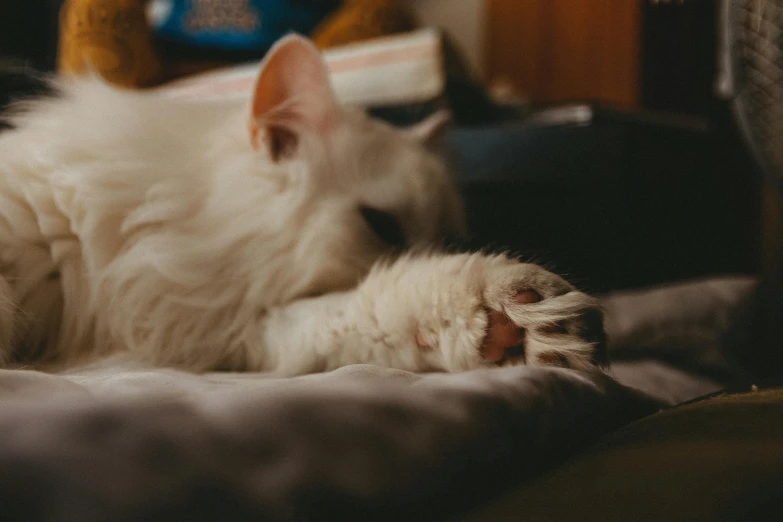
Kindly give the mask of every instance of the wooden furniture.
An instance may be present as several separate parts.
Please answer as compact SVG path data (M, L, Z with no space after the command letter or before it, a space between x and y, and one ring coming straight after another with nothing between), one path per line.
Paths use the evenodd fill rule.
M640 31L639 2L608 0L486 0L487 13L485 58L487 80L506 79L533 101L542 102L579 99L595 99L623 106L633 106L639 102L638 86Z

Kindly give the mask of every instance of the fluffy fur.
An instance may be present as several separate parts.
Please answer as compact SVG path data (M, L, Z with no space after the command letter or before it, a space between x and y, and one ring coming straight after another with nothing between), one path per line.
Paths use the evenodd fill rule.
M431 122L404 133L335 104L318 53L302 38L289 37L277 45L264 63L249 104L174 101L156 92L124 92L89 79L59 85L60 95L24 106L11 120L15 130L0 134L0 354L6 363L33 362L51 369L114 353L128 352L157 364L193 369L265 370L288 374L325 370L352 363L374 363L410 370L463 370L491 364L480 356L492 309L501 311L526 333L526 362L552 361L539 355L556 353L567 366L586 366L595 358L597 340L585 334L597 302L541 268L494 255L408 255L382 263L400 246L387 244L360 209L377 209L398 224L408 248L431 244L444 235L463 231L460 199L442 166L423 144L436 127ZM519 289L532 289L545 299L537 304L518 304L513 297Z

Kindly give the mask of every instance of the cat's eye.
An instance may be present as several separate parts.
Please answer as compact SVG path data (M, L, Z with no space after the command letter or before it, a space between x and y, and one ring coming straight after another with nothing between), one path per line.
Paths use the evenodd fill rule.
M360 212L364 220L377 237L389 245L397 247L405 247L405 236L402 228L398 220L390 213L370 207L362 206Z

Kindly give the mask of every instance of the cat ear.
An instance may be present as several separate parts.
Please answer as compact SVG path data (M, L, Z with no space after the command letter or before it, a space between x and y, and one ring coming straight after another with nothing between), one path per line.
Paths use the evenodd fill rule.
M443 135L444 131L452 121L452 116L449 110L441 109L407 129L409 134L424 144L430 146L436 144Z
M290 154L298 144L298 131L304 128L322 134L327 131L336 114L337 102L331 87L328 72L317 48L306 38L296 35L290 35L281 39L270 49L262 63L255 85L251 104L250 125L250 139L254 148L268 147L271 157L276 161Z

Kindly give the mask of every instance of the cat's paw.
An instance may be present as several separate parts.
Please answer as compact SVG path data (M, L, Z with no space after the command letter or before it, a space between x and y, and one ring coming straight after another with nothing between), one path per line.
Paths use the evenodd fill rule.
M447 337L460 338L469 342L455 342L441 345L447 369L458 370L479 366L496 365L502 366L528 364L586 369L605 360L605 336L603 326L603 314L598 300L575 289L563 279L534 264L522 263L500 256L483 256L473 261L477 264L465 276L472 280L463 288L478 298L479 306L475 308L472 317L451 322L452 333Z
M360 286L356 295L357 317L363 317L359 331L364 332L362 346L379 346L365 361L416 371L444 370L455 372L485 367L530 364L586 369L603 361L605 346L602 311L598 300L576 290L563 279L534 264L522 263L502 255L456 254L455 255L403 257L390 265L378 266Z

